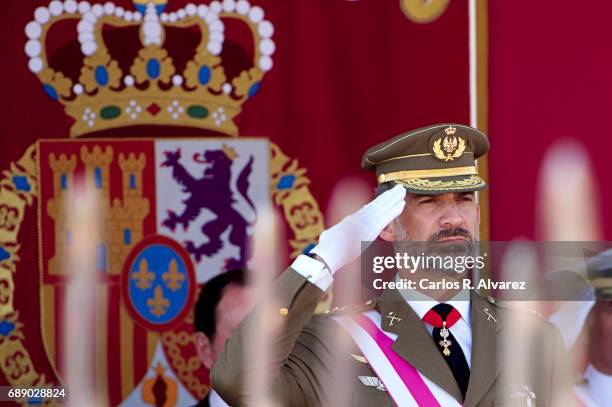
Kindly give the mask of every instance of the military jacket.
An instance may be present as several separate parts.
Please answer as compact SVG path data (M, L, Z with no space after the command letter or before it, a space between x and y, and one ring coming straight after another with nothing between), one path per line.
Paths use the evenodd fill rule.
M397 291L388 291L367 306L385 315L392 311L402 322L391 325L383 319L381 329L398 335L391 348L420 372L466 406L522 405L557 406L570 399L571 389L567 367L567 357L557 328L535 316L530 316L530 332L505 332L510 340L509 346L500 346L505 321L513 311L471 292L472 356L470 378L465 400L446 362L420 319ZM351 406L391 406L396 405L383 387L375 385L377 376L352 339L334 319L332 313L312 316L324 292L289 267L275 283L275 291L280 299L279 306L270 317L278 319L281 331L271 340L273 377L270 391L279 406L333 406L340 400ZM246 332L250 323L257 323L255 311L245 319L227 342L223 351L211 372L212 384L221 397L232 406L244 405L250 400L244 382L251 369L245 359L245 347L249 345ZM513 354L511 342L513 335L527 336L533 344L535 351L525 383L513 383L504 379L504 367ZM345 394L337 395L341 389Z

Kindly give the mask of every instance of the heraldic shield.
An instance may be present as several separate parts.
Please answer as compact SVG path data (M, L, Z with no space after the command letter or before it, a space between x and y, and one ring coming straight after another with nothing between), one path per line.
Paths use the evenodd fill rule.
M67 285L66 260L74 256L71 251L78 250L71 214L80 203L79 185L88 185L95 191L100 225L95 234L96 262L94 327L89 332L95 345L96 382L107 387L108 391L134 388L144 378L156 355L163 365L171 365L178 349L171 332L184 324L193 307L197 286L225 270L245 267L248 259L248 246L258 214L270 211L269 142L264 139L205 139L178 140L43 140L39 142L38 169L40 176L40 209L42 336L50 359L61 378L63 355L71 350L63 348L61 337L65 331L64 309ZM168 373L165 380L172 381L172 375ZM160 333L167 339L162 343Z
M0 178L0 214L11 221L11 229L0 231L0 277L7 288L0 309L3 321L0 357L4 360L19 357L19 372L9 372L9 363L0 364L11 386L49 386L66 381L67 332L92 345L86 363L92 370L96 396L103 405L190 405L205 397L210 387L208 373L197 356L194 341L194 302L204 284L216 275L248 265L258 216L275 208L284 215L291 258L312 247L323 228L323 217L310 191L306 171L266 138L241 138L234 120L244 104L260 90L265 73L272 68L273 26L260 7L245 1L217 1L165 11L167 0L135 1L131 11L107 1L103 4L57 0L35 10L33 20L26 24L28 65L52 101L61 103L71 120L70 138L43 138L31 146ZM22 257L39 258L39 274L28 279L39 283L41 340L49 363L32 358L19 309L14 309L13 296L23 287L15 286L12 275L19 272L18 251ZM78 311L87 315L85 326L78 326L68 317L74 304L67 301L76 277L85 272L70 262L82 247L84 229L92 246L92 307ZM38 252L19 241L23 219L37 211ZM81 210L93 201L96 209L83 219ZM46 47L47 34L54 33L53 46ZM82 56L65 57L79 48ZM228 42L236 26L240 34ZM180 129L181 138L174 137L173 129ZM163 134L163 138L150 138L147 134ZM242 45L246 32L252 36Z

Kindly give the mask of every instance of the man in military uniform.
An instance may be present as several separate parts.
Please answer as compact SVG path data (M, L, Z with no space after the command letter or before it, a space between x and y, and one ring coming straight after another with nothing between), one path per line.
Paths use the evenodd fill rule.
M593 257L587 261L587 278L595 290L596 300L587 319L586 326L589 338L588 357L590 362L584 374L584 380L575 389L576 394L583 404L590 407L607 406L612 404L612 249Z
M507 383L501 379L506 361L512 357L512 349L500 349L499 343L509 311L469 290L463 301L454 290L441 301L430 298L420 299L403 290L387 290L354 318L344 318L340 315L312 316L317 304L333 281L335 272L360 256L362 242L374 241L377 237L390 242L403 240L424 242L436 251L468 246L479 238L480 211L474 192L487 186L477 172L475 160L487 153L489 143L485 134L474 128L457 124L440 124L408 132L371 148L363 156L362 167L375 172L379 186L376 199L321 234L318 245L307 255L299 256L275 283L281 306L275 318L282 321L281 333L273 339L272 367L273 377L270 392L279 405L302 406L332 405L339 387L336 366L349 364L353 368L351 405L373 406L402 405L440 405L489 406L512 399L514 405L563 405L566 396L565 355L559 334L552 325L538 319L530 331L514 333L531 339L538 350L530 364L532 368L526 382ZM214 387L230 405L243 405L251 399L243 383L252 367L242 358L243 350L248 344L245 327L256 321L251 313L228 341L211 374ZM331 345L340 336L348 338L349 348L341 352Z

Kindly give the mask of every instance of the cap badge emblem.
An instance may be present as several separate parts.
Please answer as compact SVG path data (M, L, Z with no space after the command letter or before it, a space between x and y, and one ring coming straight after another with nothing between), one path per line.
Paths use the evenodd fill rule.
M464 153L466 146L465 140L462 138L455 135L456 129L455 127L450 126L444 130L446 136L438 138L433 144L432 148L435 157L442 161L448 162L460 157Z

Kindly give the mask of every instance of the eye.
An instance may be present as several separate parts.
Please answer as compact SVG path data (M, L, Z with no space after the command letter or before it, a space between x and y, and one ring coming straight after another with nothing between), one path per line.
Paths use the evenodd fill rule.
M470 202L474 201L474 195L472 194L462 194L460 197L460 199L461 201Z
M421 204L428 204L433 203L435 202L433 198L424 198L426 199L422 199L418 202L419 206Z

